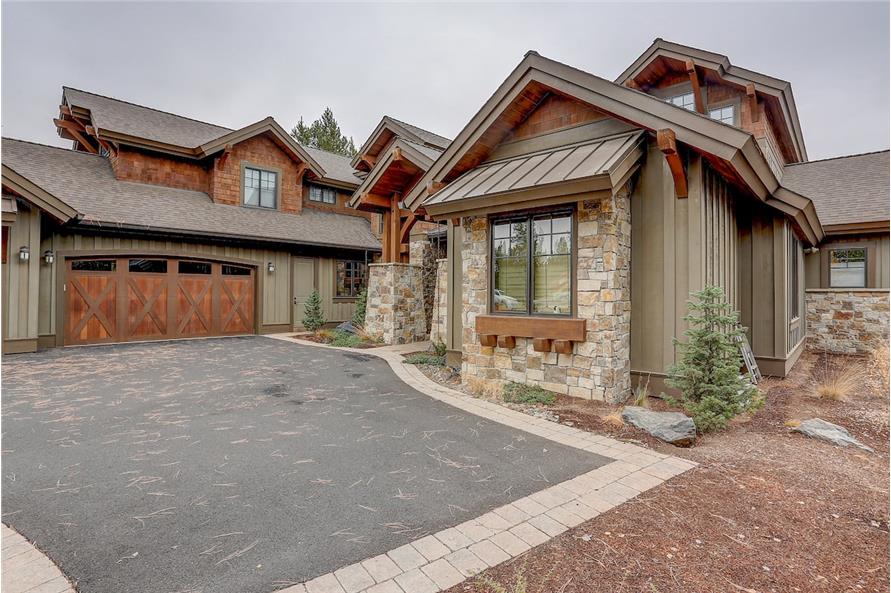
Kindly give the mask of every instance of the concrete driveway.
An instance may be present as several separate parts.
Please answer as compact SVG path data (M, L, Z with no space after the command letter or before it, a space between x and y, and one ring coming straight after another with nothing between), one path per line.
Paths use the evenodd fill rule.
M171 592L266 593L387 551L608 463L610 459L488 421L429 398L400 381L383 360L362 354L315 348L261 337L251 337L53 350L3 358L3 521L39 545L78 585L80 593Z

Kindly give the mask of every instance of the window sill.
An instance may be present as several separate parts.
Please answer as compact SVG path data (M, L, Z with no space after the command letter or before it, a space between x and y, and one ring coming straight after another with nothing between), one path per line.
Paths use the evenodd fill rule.
M498 315L477 315L476 322L476 330L479 336L480 344L484 346L510 348L515 347L515 337L532 338L534 350L541 352L549 352L552 345L557 353L572 353L572 343L586 340L586 319L552 316Z

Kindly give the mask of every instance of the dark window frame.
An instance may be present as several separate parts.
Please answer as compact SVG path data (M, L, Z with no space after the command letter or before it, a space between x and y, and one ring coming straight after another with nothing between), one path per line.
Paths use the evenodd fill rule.
M575 208L556 208L490 216L488 222L488 243L489 267L488 308L489 314L519 317L538 317L571 318L575 316L577 283L576 274L576 255L578 237ZM551 218L565 216L570 217L569 282L569 309L568 313L538 312L534 311L534 266L533 221L537 218ZM494 294L495 288L495 249L494 226L503 222L526 221L528 229L526 277L526 311L496 311Z
M340 259L336 259L334 263L334 298L343 299L354 299L358 297L362 290L364 290L367 284L367 265L363 260ZM341 263L345 265L344 272L345 272L344 279L357 277L362 280L357 285L350 283L350 294L341 294L338 276L338 267ZM357 269L361 272L358 276L355 273Z
M308 199L312 202L318 204L323 204L333 206L337 205L337 191L333 188L328 187L316 184L309 184ZM315 199L312 197L313 189L319 190L321 193L321 199ZM333 201L327 201L325 198L326 192L330 192Z
M242 206L250 208L257 208L267 210L276 210L279 208L281 187L282 176L280 171L251 164L242 164L241 187ZM248 198L246 185L249 171L258 172L260 181L262 187L262 177L264 173L273 175L275 182L273 189L273 195L274 203L271 207L262 205L262 188L260 188L261 194L258 198L258 204L249 204L247 201Z

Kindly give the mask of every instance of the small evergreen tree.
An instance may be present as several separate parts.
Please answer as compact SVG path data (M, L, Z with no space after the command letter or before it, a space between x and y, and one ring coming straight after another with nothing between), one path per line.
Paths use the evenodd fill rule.
M364 328L367 303L367 288L363 288L357 298L355 311L351 321L353 326L359 328Z
M301 116L296 126L292 129L291 134L300 144L314 148L317 148L345 156L354 157L357 151L352 138L343 135L331 109L327 107L321 117L307 126Z
M674 340L680 352L679 361L669 367L667 384L681 391L681 400L668 400L674 405L680 405L691 414L699 432L706 432L723 429L731 418L743 412L756 408L762 402L756 398L757 391L745 375L739 374L743 363L738 341L744 334L744 329L739 324L738 313L732 310L719 287L709 286L692 295L694 300L688 302L689 313L684 317L690 327L683 333L687 338L686 343Z
M304 328L309 331L314 332L321 328L326 322L321 306L322 304L319 292L314 290L305 304L304 315L302 322Z

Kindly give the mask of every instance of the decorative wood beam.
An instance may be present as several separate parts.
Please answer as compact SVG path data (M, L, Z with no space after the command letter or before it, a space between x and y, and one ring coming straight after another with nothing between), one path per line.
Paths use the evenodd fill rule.
M363 205L389 211L391 208L391 199L380 195L368 193L364 193L360 197L359 203Z
M302 184L303 179L306 173L309 169L307 163L302 162L297 165L296 183L299 185ZM226 153L231 152L232 148L232 145L227 145L225 149L224 149Z
M398 262L401 260L400 253L400 224L401 220L399 206L400 196L398 193L394 193L390 201L390 251L390 262Z
M497 346L501 348L512 349L516 347L516 341L514 336L498 336L497 341Z
M633 79L629 79L623 84L627 87L636 90L641 90L641 88L639 84Z
M216 160L216 166L221 169L224 167L233 148L232 144L228 144L224 147L222 155ZM298 184L302 178L302 172L299 172Z
M498 338L496 335L480 334L479 339L481 346L490 347L496 347Z
M677 150L675 133L670 129L661 129L657 131L657 141L660 151L664 154L674 180L675 189L677 198L687 198L688 194L687 181L682 161L680 155Z
M82 127L69 120L55 119L53 120L55 125L62 128L70 134L84 149L93 154L98 154L98 149L86 140L86 139L82 134Z
M452 218L451 221L452 225L453 223L453 226L461 226L461 220L463 220L459 217L455 218Z
M386 211L381 213L383 220L383 231L381 237L382 250L381 257L381 262L386 263L391 262L390 258L391 252L389 245L391 240L390 223L390 211Z
M759 121L760 116L758 106L756 90L753 83L747 83L746 90L747 99L749 102L749 106L751 114L751 120L753 123Z
M403 160L403 157L401 149L399 147L395 147L393 151L393 159L391 159L395 162L399 162Z
M63 104L59 106L59 108L60 114L64 116L72 116L72 113L70 107L66 105Z
M377 157L366 154L362 154L359 160L366 163L370 169L373 169L377 161Z
M400 243L407 243L409 240L409 236L412 229L417 220L416 214L409 212L401 228L400 235Z
M573 342L569 340L554 340L553 344L554 348L554 351L560 354L572 354L573 350Z
M694 96L695 107L697 111L702 114L706 114L704 99L702 95L701 83L697 69L693 61L688 58L685 62L686 70L689 76Z
M88 135L96 140L100 147L104 148L109 154L117 154L117 148L113 147L112 144L100 138L98 133L96 129L92 126L86 125L84 129Z
M440 181L438 182L434 181L430 181L427 186L427 192L429 196L439 191L444 188L447 184Z
M551 350L552 340L545 338L533 338L533 347L534 351L539 352L550 352Z

